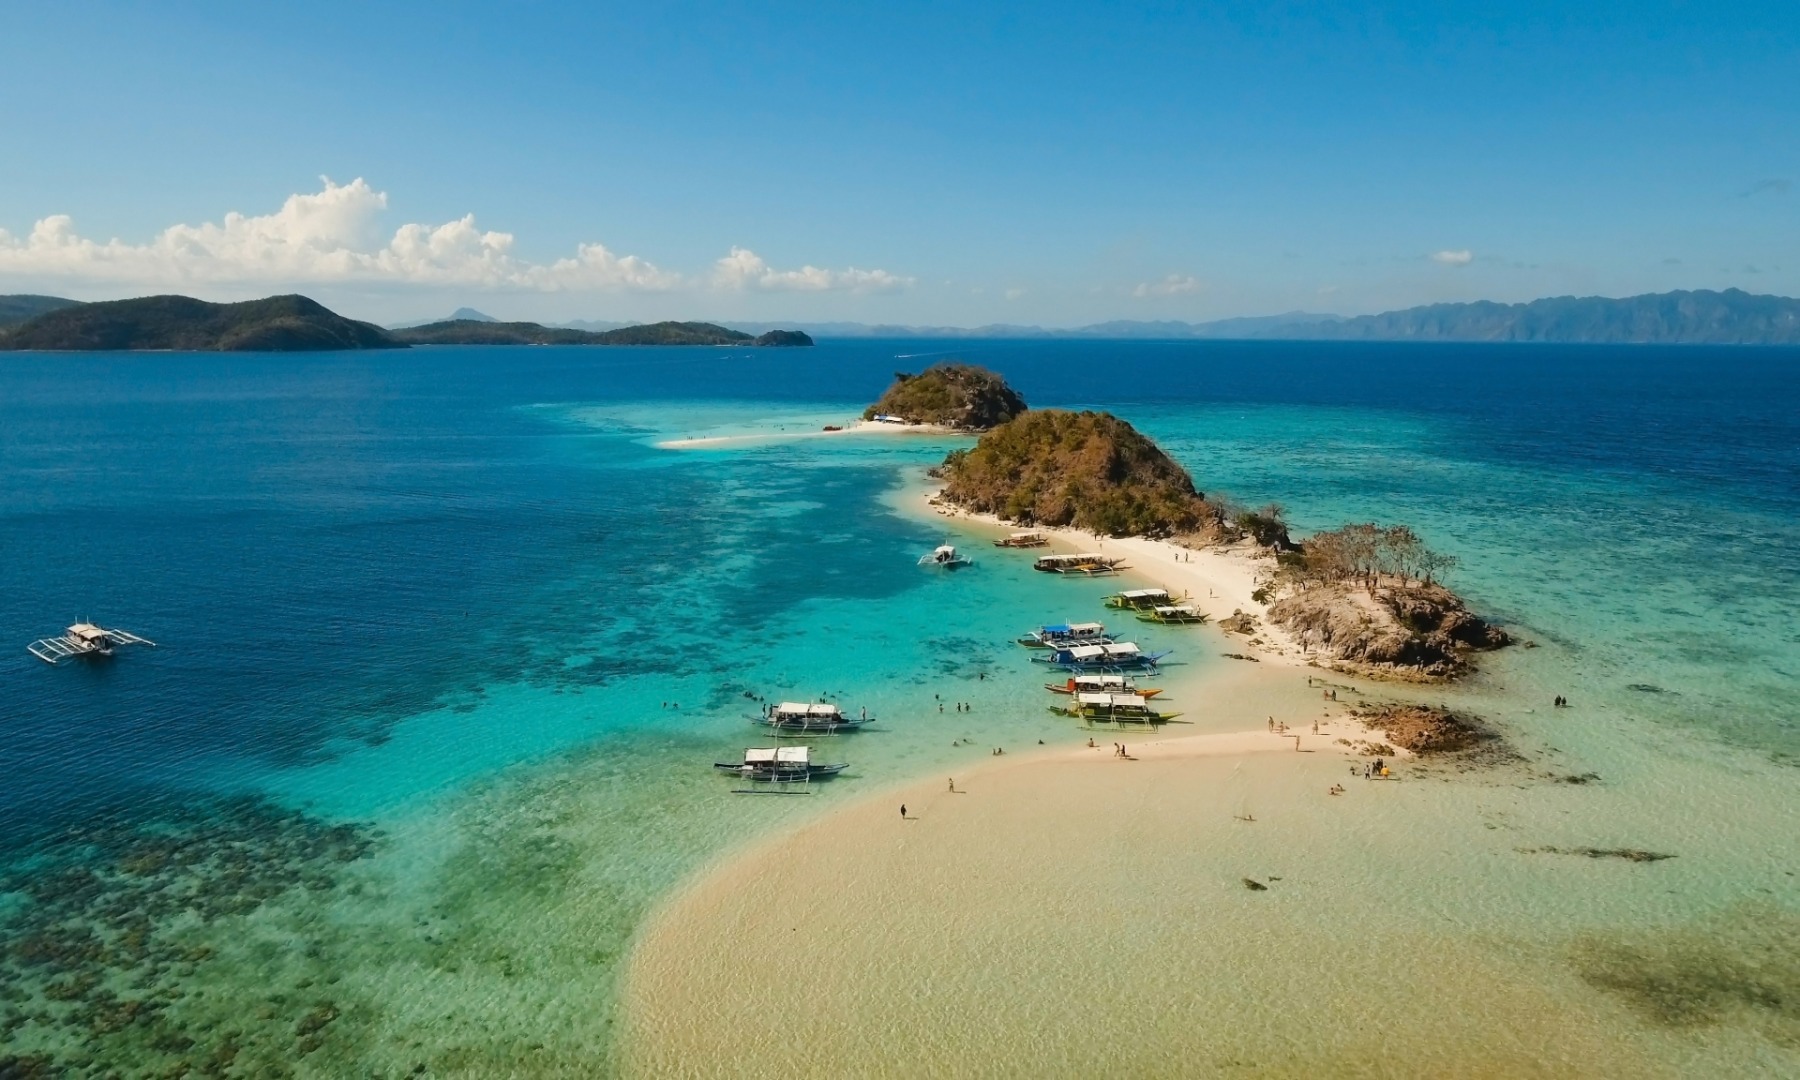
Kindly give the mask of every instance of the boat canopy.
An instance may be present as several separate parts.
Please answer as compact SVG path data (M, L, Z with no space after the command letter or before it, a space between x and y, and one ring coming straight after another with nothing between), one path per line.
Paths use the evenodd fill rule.
M78 623L68 627L68 636L87 642L104 642L108 637L108 631L96 625L87 623Z
M956 551L955 547L951 545L941 545L934 549L934 554L939 555L954 555Z
M1137 644L1130 642L1125 642L1094 646L1103 651L1108 658L1117 658L1134 657L1140 655L1141 651Z
M842 715L839 707L833 704L803 703L783 702L773 710L774 715L785 716L833 718Z
M810 760L810 747L800 746L784 746L786 747L750 748L745 750L744 761L746 765L769 764L808 764Z
M1041 532L1033 530L1029 531L1024 531L1014 532L1010 535L1010 539L1035 539L1044 536Z
M1160 605L1154 608L1155 613L1161 616L1169 616L1173 615L1192 616L1200 614L1193 605Z
M1084 661L1099 660L1107 656L1108 646L1100 645L1075 645L1063 650L1068 656L1077 661Z
M1087 622L1089 623L1070 624L1067 628L1069 632L1082 635L1101 634L1104 630L1104 625L1099 622Z
M1117 594L1119 598L1127 600L1149 601L1155 599L1166 599L1170 596L1166 589L1140 589L1123 591Z
M1074 677L1074 681L1077 688L1084 691L1121 690L1126 688L1126 677L1119 675L1083 675Z
M1148 709L1147 699L1136 693L1079 693L1074 697L1079 704L1101 706L1111 708L1123 708Z

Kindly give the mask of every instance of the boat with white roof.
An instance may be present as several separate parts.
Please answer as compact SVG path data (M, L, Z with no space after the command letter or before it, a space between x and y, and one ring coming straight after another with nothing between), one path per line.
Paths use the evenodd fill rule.
M1147 653L1132 641L1102 644L1058 646L1048 650L1046 655L1032 657L1033 661L1061 667L1075 673L1100 672L1105 673L1132 670L1154 670L1159 662L1169 652Z
M1134 679L1129 676L1118 674L1083 674L1072 676L1062 683L1046 683L1045 688L1054 694L1071 695L1079 693L1135 693L1148 699L1162 693L1161 688L1141 688Z
M755 721L790 734L825 735L847 730L854 730L873 722L875 718L868 715L866 708L857 716L846 715L837 704L784 702L765 706L760 717L752 717Z
M811 747L806 746L746 747L741 762L722 761L713 763L716 770L734 773L743 780L760 783L793 783L834 776L848 767L846 763L829 764L814 762L811 758Z
M918 565L936 567L946 569L956 569L972 565L974 559L960 553L953 545L941 545L933 551L919 558Z
M1060 645L1109 643L1112 639L1107 634L1104 624L1097 622L1049 624L1017 639L1017 643L1028 648L1050 648Z
M104 628L85 621L71 625L63 636L36 640L26 647L35 656L53 665L67 659L81 657L110 657L119 645L140 645L155 647L155 642L124 630Z

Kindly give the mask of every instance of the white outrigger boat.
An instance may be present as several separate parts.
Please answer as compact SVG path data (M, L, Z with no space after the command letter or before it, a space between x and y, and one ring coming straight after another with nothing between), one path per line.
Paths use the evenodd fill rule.
M959 553L953 545L941 545L932 552L919 558L918 565L925 566L932 566L947 569L955 569L972 565L974 559Z
M761 716L752 718L757 722L774 728L787 734L804 735L829 735L845 730L854 730L873 722L875 718L867 715L866 708L859 717L846 716L838 705L826 703L804 703L784 702L777 705L765 706Z
M1052 706L1050 711L1063 715L1081 718L1090 723L1107 723L1122 724L1131 723L1154 724L1167 722L1180 714L1159 712L1150 705L1146 696L1134 693L1076 693L1068 706Z
M1061 645L1110 643L1112 639L1108 636L1102 622L1045 625L1032 632L1017 639L1017 643L1028 648L1053 648Z
M715 769L735 773L743 780L759 783L793 783L834 776L848 767L847 763L825 764L812 762L810 755L812 748L805 746L745 748L742 763L725 761L715 762Z
M1137 589L1127 590L1107 596L1105 600L1108 607L1131 610L1144 610L1160 605L1168 605L1174 602L1169 592L1165 589Z
M1047 546L1049 542L1047 535L1039 531L1020 531L1003 538L992 540L993 546L1007 548L1031 548Z
M1046 655L1032 657L1033 661L1061 667L1075 674L1083 674L1091 672L1117 673L1129 670L1154 670L1159 662L1168 652L1146 653L1134 642L1121 642L1102 644L1059 646L1051 648Z
M65 659L77 657L108 657L114 654L115 647L123 645L141 645L156 647L154 642L123 630L103 628L92 623L80 622L69 627L63 637L41 639L28 645L28 651L48 663L54 665Z
M1070 575L1084 575L1091 576L1115 573L1128 568L1123 558L1110 558L1097 553L1079 553L1075 554L1041 556L1034 561L1033 568L1037 571Z
M1054 694L1071 695L1082 693L1134 693L1148 699L1162 693L1161 688L1145 688L1138 686L1135 680L1128 676L1116 674L1086 674L1069 677L1064 683L1046 683L1045 688Z

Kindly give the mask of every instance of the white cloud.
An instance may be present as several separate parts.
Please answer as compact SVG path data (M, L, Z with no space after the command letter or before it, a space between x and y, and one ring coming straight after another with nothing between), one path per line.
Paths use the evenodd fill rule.
M1019 299L1027 294L1027 289L1015 287L1006 289L1003 294L1005 299L1009 301Z
M1459 250L1442 250L1431 254L1430 258L1434 261L1444 265L1453 266L1466 266L1474 259L1473 253L1467 249Z
M378 220L388 207L388 196L359 178L342 185L323 177L321 192L290 195L276 212L255 217L232 211L217 222L173 225L141 245L114 239L102 242L81 236L69 215L45 216L22 238L0 228L0 275L169 287L210 284L300 285L374 283L559 292L666 290L707 284L661 268L637 255L620 255L597 243L579 244L574 255L543 264L513 255L514 235L479 229L472 214L441 225L403 224L387 238ZM794 271L776 271L748 250L733 248L730 256L718 262L712 283L736 289L884 291L904 287L913 282L880 270L825 270L810 266Z
M722 288L773 291L820 291L883 292L907 288L915 282L913 278L894 275L884 270L862 270L854 268L831 270L806 265L797 270L778 271L750 249L733 246L728 254L714 263L713 283Z
M1205 287L1204 283L1191 276L1171 273L1160 281L1141 283L1132 290L1132 295L1139 298L1166 297L1201 292Z

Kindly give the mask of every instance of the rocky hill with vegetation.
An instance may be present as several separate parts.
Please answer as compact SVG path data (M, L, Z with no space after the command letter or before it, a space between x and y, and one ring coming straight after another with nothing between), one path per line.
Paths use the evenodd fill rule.
M0 295L0 327L13 326L45 313L69 307L77 306L80 302L63 298L28 294Z
M978 432L1001 425L1028 411L1024 399L993 372L977 366L958 363L940 363L918 374L896 373L895 382L864 414L865 421L880 416L896 417L909 423L939 425Z
M1028 411L983 434L975 447L952 453L938 470L945 483L941 498L955 505L1026 525L1072 526L1111 536L1142 535L1156 537L1204 532L1220 528L1223 516L1195 487L1188 473L1150 440L1126 422L1105 412Z
M469 319L457 319L394 330L397 340L416 345L692 345L811 346L813 339L798 331L775 330L757 337L710 323L670 321L598 331L546 326L530 322L504 322Z
M1431 550L1408 527L1357 524L1319 533L1279 557L1277 578L1263 595L1268 600L1267 620L1291 633L1307 652L1332 667L1376 674L1414 674L1432 679L1454 676L1467 668L1469 654L1503 647L1512 641L1506 632L1475 615L1456 594L1435 580L1435 575L1456 565L1454 558Z
M63 351L314 351L406 347L384 328L344 317L301 295L286 295L236 303L218 304L174 295L80 304L47 311L0 333L0 349Z

